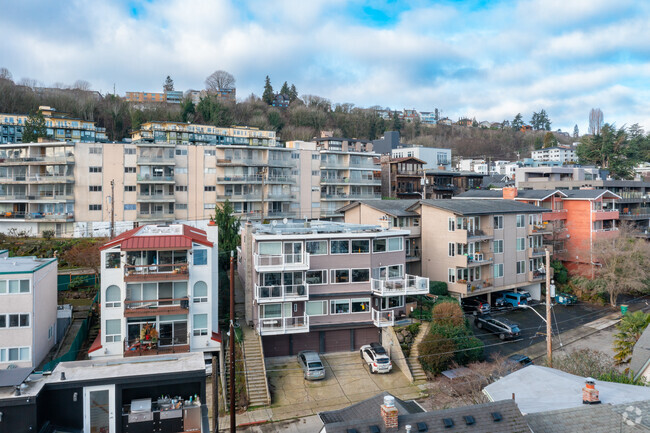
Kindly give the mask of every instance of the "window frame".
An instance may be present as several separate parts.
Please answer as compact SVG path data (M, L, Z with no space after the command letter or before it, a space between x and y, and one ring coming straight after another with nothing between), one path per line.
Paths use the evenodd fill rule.
M350 254L350 240L348 239L333 239L331 240L330 241L330 255L341 255ZM347 245L347 251L345 252L334 252L334 246L336 242L337 246L339 243L343 245L346 241Z
M370 252L370 240L368 239L351 239L350 244L350 250L351 254L369 254ZM354 245L355 241L357 243L365 243L366 247L366 251L362 251L356 252L355 249Z
M518 228L522 228L526 227L526 221L525 214L517 214L516 217L516 227Z
M371 272L370 268L354 268L350 269L350 283L360 283L369 282L371 277ZM363 271L367 272L367 279L359 280L354 279L355 271Z
M349 268L341 268L337 269L331 269L330 276L330 284L348 284L350 283L351 273ZM337 274L339 272L347 272L347 281L338 282L337 279L338 279Z
M206 313L201 313L197 314L193 314L192 317L192 336L196 337L197 336L207 336L208 334L209 327L208 318L208 314ZM197 328L196 322L197 316L205 316L205 328Z
M193 249L192 254L193 257L192 262L193 266L206 266L208 263L208 250L204 248L200 248L196 249ZM202 261L199 256L204 256L205 262Z
M494 254L503 254L504 250L504 240L502 239L497 239L493 241L493 250ZM500 247L500 251L497 251L497 245L501 246Z
M305 280L306 284L313 285L324 285L328 284L328 278L329 270L325 269L311 269L306 271L305 276ZM309 278L307 274L311 272L315 273L317 272L321 274L321 281L323 282L317 283L311 283L306 280Z
M327 300L316 300L312 301L307 301L305 305L305 314L308 316L313 317L320 316L324 316L328 315L328 304L329 304ZM311 304L315 304L320 302L321 306L321 314L310 314L308 311L308 305Z
M504 276L504 264L502 263L498 263L500 264L494 264L493 267L493 277L496 278L503 278ZM497 275L496 269L500 269L500 275Z
M351 312L351 300L349 299L333 299L335 300L330 300L330 315L335 315L350 314ZM346 305L347 303L347 311L343 312L336 312L336 306L339 305Z
M327 255L329 250L328 241L326 240L309 240L305 242L305 251L311 255L313 256L326 255ZM325 243L325 247L324 252L314 252L310 251L310 244L322 244L320 243ZM319 247L319 251L321 251L320 249Z
M353 298L351 299L350 300L350 313L352 314L365 313L370 312L370 298ZM354 305L355 303L360 304L363 306L363 304L366 304L366 310L354 311Z
M516 240L516 250L517 252L521 252L526 250L526 238L524 237L517 237Z
M503 229L504 219L503 215L494 215L493 218L493 229L496 230L501 230ZM495 224L498 220L499 224Z
M106 343L118 343L122 341L121 335L122 329L122 319L106 319L104 324L105 338ZM116 321L119 325L119 334L109 334L108 331L109 325L108 327L110 321L113 325Z

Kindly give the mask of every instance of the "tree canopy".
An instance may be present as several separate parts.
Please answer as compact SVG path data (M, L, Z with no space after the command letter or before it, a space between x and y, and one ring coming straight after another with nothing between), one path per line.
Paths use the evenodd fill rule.
M169 92L174 91L174 82L169 75L166 78L164 83L163 84L163 89L165 92Z
M543 108L539 113L534 111L530 122L533 129L538 130L543 130L550 131L551 127L551 122L547 114Z
M45 119L41 111L32 112L25 121L22 140L24 143L28 143L37 142L39 138L46 137L47 131Z
M233 75L223 70L217 70L207 77L205 81L206 90L211 91L220 91L230 89L234 89L236 81Z
M264 89L263 90L262 99L266 104L271 105L273 101L274 97L273 87L272 87L270 79L268 75L267 75L265 79Z
M523 126L523 118L520 112L514 118L511 124L512 129L518 131L516 130L520 130Z

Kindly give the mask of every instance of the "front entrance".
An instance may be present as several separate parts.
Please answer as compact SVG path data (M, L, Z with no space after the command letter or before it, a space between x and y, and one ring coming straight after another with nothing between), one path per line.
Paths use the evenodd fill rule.
M103 386L84 387L84 433L116 433L115 405L115 389L114 385L107 385Z

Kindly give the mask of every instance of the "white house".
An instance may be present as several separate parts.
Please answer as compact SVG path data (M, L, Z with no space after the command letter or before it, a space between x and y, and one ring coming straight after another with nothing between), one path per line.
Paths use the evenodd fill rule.
M392 158L414 157L425 161L424 169L438 169L442 167L446 170L451 170L451 164L452 160L451 153L451 149L426 147L420 146L403 146L392 150Z
M0 369L5 369L12 364L21 367L36 368L56 343L57 301L57 258L40 259L33 257L8 257L6 250L0 252Z
M536 161L545 162L559 162L563 164L577 162L577 157L576 152L574 148L562 147L557 146L555 147L545 148L532 151L532 159Z
M207 231L181 224L141 226L124 233L105 244L101 249L102 278L101 283L101 333L88 352L91 358L104 356L123 357L194 351L207 352L220 351L221 337L218 326L218 277L217 226L208 226Z

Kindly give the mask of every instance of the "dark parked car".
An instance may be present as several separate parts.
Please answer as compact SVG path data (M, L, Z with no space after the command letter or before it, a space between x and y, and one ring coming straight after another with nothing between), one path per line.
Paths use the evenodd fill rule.
M462 309L466 312L486 314L490 312L491 309L489 304L485 301L477 298L470 297L468 298L461 298L460 302Z
M513 354L507 358L506 362L517 365L523 367L533 364L533 362L528 356L521 354Z
M509 320L501 318L494 318L489 315L477 315L474 322L476 327L480 329L485 329L499 336L500 340L505 340L507 338L516 338L520 336L520 332L519 325Z

